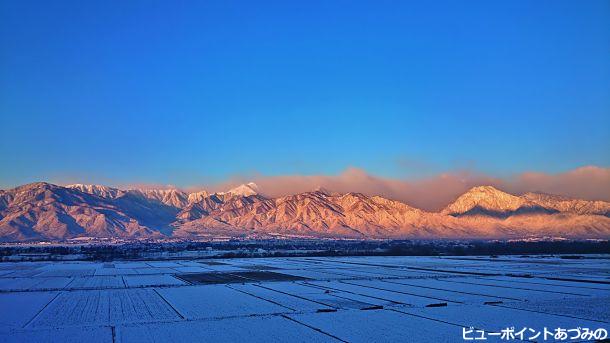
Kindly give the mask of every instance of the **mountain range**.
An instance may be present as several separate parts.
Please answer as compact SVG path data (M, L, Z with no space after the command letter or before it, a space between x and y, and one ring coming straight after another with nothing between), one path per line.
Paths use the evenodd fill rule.
M120 189L99 185L86 185L80 184L61 186L43 182L38 182L0 191L0 241L10 242L25 241L59 241L76 238L162 239L172 237L185 239L240 238L341 238L364 239L519 239L548 237L578 239L610 239L610 203L569 198L541 193L510 194L489 186L481 186L470 189L438 213L415 208L399 201L356 193L335 193L322 189L309 192L273 198L261 194L255 183L244 184L224 192L209 193L205 191L188 193L177 189Z

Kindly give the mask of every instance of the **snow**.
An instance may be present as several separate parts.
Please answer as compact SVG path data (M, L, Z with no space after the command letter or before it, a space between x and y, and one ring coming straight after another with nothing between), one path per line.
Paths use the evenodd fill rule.
M29 269L18 269L9 274L4 275L4 276L9 277L17 277L26 278L33 277L39 275L44 272L42 271L44 270L36 269L31 269L27 268Z
M16 292L14 293L0 293L0 317L0 332L9 328L18 327L22 327L42 309L46 305L59 294L56 292Z
M610 316L610 255L600 255L590 259L567 260L551 257L522 258L505 256L494 259L483 257L349 257L323 258L273 258L209 260L82 262L4 263L0 267L0 342L130 342L211 341L286 342L341 340L352 342L403 341L455 342L462 340L462 327L472 326L490 331L497 331L508 326L541 328L609 328ZM258 269L309 278L297 281L271 281L202 285L193 285L178 278L184 273L230 273ZM445 302L443 308L426 306ZM484 276L475 274L481 272L497 274ZM521 277L507 275L517 272Z
M475 306L460 306L433 308L403 309L404 312L423 316L430 318L450 322L462 326L472 326L490 331L498 332L504 328L513 326L519 329L525 327L537 329L541 330L545 327L554 329L558 327L565 328L593 328L604 327L603 323L593 321L584 319L527 311L497 306L481 305Z
M610 290L610 285L606 284L593 284L587 283L566 281L542 279L538 278L534 279L528 278L515 278L498 276L491 278L486 278L481 280L492 280L507 281L512 284L528 287L532 285L540 285L548 289L564 289L570 291L583 292L587 292L595 294L607 294Z
M2 278L0 281L0 291L22 291L27 290L33 287L37 284L41 282L41 280L36 278Z
M95 270L96 269L89 268L85 269L68 269L48 270L41 273L36 276L55 277L60 277L64 276L68 277L79 276L90 276L94 274Z
M247 184L243 184L227 191L226 193L234 195L243 196L249 196L258 194L258 187L255 183L251 182ZM218 193L221 194L225 194L223 193Z
M240 267L241 266L225 265L210 265L202 264L200 265L210 271L225 272L241 272L246 271L248 270Z
M362 301L362 298L356 299L349 293L316 287L303 283L281 282L258 286L275 291L293 295L309 301L324 305L331 308L340 309L344 309L353 308L358 309L367 308L373 305L370 301Z
M154 268L138 268L134 270L136 270L138 274L146 275L151 274L174 274L178 272L176 269L168 267L156 267Z
M218 318L245 315L255 315L290 312L286 308L232 289L224 285L207 285L205 286L194 286L186 288L171 288L159 289L158 292L181 314L188 319Z
M158 268L164 268L181 267L182 265L176 262L166 262L163 261L159 262L148 262L147 265L151 267Z
M503 306L540 312L568 316L576 316L580 318L598 321L610 322L610 311L607 310L610 308L610 296L598 298L570 298L559 301L553 300L537 300L525 302L505 302Z
M429 320L387 310L366 311L349 310L339 312L329 313L301 314L289 315L289 317L303 323L317 328L329 334L350 342L361 342L365 343L382 341L389 342L456 342L461 340L461 328L444 323Z
M152 325L133 325L119 327L117 331L117 342L124 342L257 342L336 342L336 340L324 334L285 318L277 316L267 317L232 318L219 321L196 321L173 323L164 323Z
M383 301L387 303L397 303L410 306L424 306L441 302L445 302L448 300L442 299L434 299L423 295L400 293L382 289L369 287L371 285L360 285L341 282L321 283L319 282L315 284L334 290L343 291L353 294Z
M176 272L183 273L196 273L209 272L210 270L211 269L199 266L185 266L183 267L179 267L173 268Z
M509 281L487 280L480 278L469 278L465 279L446 280L446 282L453 282L463 284L476 284L484 286L498 287L510 289L530 290L540 292L545 292L578 296L588 296L594 293L602 295L606 293L606 291L597 290L588 290L571 287L564 287L556 285L546 285L518 283Z
M161 274L159 275L137 275L123 276L123 278L128 287L160 286L186 285L186 283L170 275Z
M129 268L123 268L119 269L115 268L100 268L95 271L95 276L103 276L124 275L132 275L139 274L137 269Z
M423 287L427 287L455 292L461 292L475 294L507 300L520 300L525 301L529 299L561 299L567 297L574 297L574 294L551 293L551 291L522 289L491 286L467 283L467 280L457 279L412 279L408 280L403 280L395 281L402 284Z
M178 314L152 289L128 289L126 290L101 290L74 291L62 293L50 304L43 310L29 326L33 328L44 327L77 326L94 324L107 325L114 323L179 319Z
M38 278L39 282L28 289L31 290L60 290L64 288L70 284L73 280L73 278L65 277L48 277L46 278Z
M282 270L281 272L285 274L309 278L320 280L332 280L341 279L345 277L344 275L339 275L339 274L321 271L307 270Z
M410 286L390 280L384 280L380 281L376 280L372 281L364 280L354 280L352 281L345 281L346 284L359 285L365 287L369 287L373 289L377 289L391 291L404 294L415 295L426 298L427 304L443 302L458 304L461 303L483 303L489 301L498 301L503 299L496 297L464 292L457 290L447 290L425 287L418 287Z
M253 284L237 284L228 286L231 288L274 303L293 311L306 311L329 310L333 308L333 307L308 299L304 296L281 292L276 291L272 289L266 288Z
M145 268L149 267L149 265L143 262L115 262L114 264L115 268L120 269L130 269L141 268Z
M95 289L118 288L124 288L125 284L121 276L93 276L91 277L80 277L74 278L72 282L65 289Z
M113 343L111 327L73 327L71 328L57 328L38 330L22 330L13 332L9 335L0 338L0 342L5 342L9 343L13 342L18 343L28 342L53 343L59 342L66 343L80 343L84 342L91 343Z

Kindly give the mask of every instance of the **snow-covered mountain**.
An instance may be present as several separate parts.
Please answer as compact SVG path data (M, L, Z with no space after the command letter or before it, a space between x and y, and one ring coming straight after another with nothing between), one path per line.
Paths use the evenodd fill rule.
M522 197L545 208L552 209L561 212L571 213L583 215L602 215L610 217L610 203L602 201L592 201L576 199L572 199L560 196L542 193L536 193L530 192L524 194Z
M443 213L456 217L461 216L474 216L478 215L500 217L506 217L517 214L533 213L547 213L558 212L553 208L544 206L523 196L516 196L499 190L491 186L479 186L471 189L460 196L443 210Z
M186 238L223 236L246 237L258 236L358 238L515 238L535 237L610 238L610 203L566 198L539 193L527 193L521 196L510 194L489 186L475 187L458 197L442 211L437 213L423 211L398 201L356 193L333 193L323 189L276 198L269 198L261 194L254 183L244 184L224 192L210 194L204 191L189 193L176 189L136 189L124 190L98 185L70 185L65 187L44 183L35 183L0 192L0 241L59 240L77 237L119 237L123 238L182 237Z
M85 193L76 188L63 187L41 182L22 186L3 192L2 196L6 204L0 211L0 239L4 241L16 241L50 239L61 239L84 236L91 237L121 237L125 238L156 237L162 236L163 229L172 221L175 214L171 209L139 202L135 199L123 198L127 195L113 199Z
M204 191L200 191L189 193L188 196L188 204L198 202L202 200L210 195L207 191L203 190Z
M191 234L199 230L205 233L206 228L220 226L237 227L259 232L314 237L345 237L356 238L379 237L396 237L401 235L418 236L418 232L405 230L420 219L423 212L404 204L379 197L370 197L357 193L330 195L320 191L315 191L271 199L255 196L231 198L216 209L210 209L207 215L186 223L185 228Z
M188 194L184 192L177 189L129 189L128 192L150 200L157 201L163 204L177 208L182 208L188 204Z
M251 182L246 184L242 184L236 187L229 190L225 193L219 193L222 194L230 194L236 196L248 196L257 195L258 193L258 187L255 183Z
M127 193L180 209L191 203L199 201L210 195L205 191L201 191L189 193L173 188L161 189L148 189L133 188L126 190L122 190L102 185L88 184L71 184L64 187L78 190L82 192L98 196L109 199L115 199L125 195Z
M64 187L78 190L82 192L99 196L104 198L108 198L113 199L118 197L124 195L125 191L119 189L101 185L89 184L72 184Z

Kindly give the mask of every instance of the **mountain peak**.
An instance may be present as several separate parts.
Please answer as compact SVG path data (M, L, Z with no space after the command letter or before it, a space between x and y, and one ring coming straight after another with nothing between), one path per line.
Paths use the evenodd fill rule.
M472 188L460 196L443 211L445 214L458 215L466 213L473 210L497 212L501 212L514 211L525 204L526 200L502 191L492 186L478 186Z
M226 192L227 194L243 196L248 196L257 195L259 191L258 192L258 187L254 182L250 182L246 184L242 184L234 188L233 188Z
M480 186L477 186L473 187L466 192L465 194L472 193L482 193L493 194L502 193L506 194L506 193L490 185L484 185Z
M57 186L47 182L34 182L32 183L26 184L16 187L18 188L25 189L44 188L48 188L57 187Z
M14 191L19 192L42 192L51 190L52 191L57 189L61 187L59 186L45 182L32 182L34 183L25 184L17 187L13 189ZM8 190L6 191L10 191L12 190Z

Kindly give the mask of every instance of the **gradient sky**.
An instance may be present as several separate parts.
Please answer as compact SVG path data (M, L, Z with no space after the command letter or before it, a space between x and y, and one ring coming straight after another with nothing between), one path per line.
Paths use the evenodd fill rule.
M610 166L610 1L256 1L0 1L0 188L38 180L113 183L156 183L183 186L214 182L241 175L337 175L349 167L361 168L376 176L396 178L423 177L448 170L471 169L499 177L526 171L557 173L586 165Z

